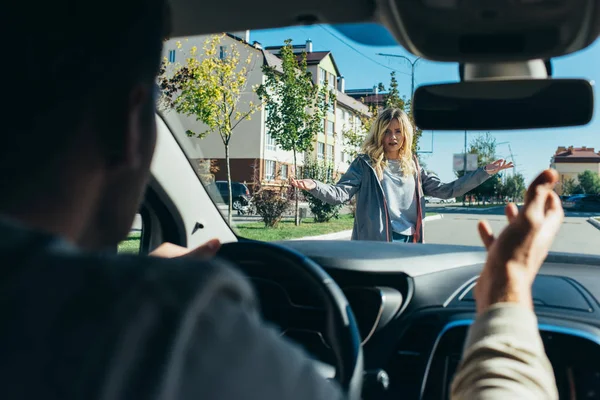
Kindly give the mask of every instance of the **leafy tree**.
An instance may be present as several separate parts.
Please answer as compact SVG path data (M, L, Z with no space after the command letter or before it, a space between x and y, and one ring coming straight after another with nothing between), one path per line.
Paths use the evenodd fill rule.
M313 85L312 75L307 68L306 53L302 53L299 61L293 51L291 39L287 39L281 51L280 56L282 60L282 72L277 71L274 67L264 65L263 70L266 77L265 82L258 88L257 92L265 104L268 114L266 125L270 135L280 147L284 150L293 152L294 171L297 171L297 154L312 150L313 143L318 133L323 131L323 119L327 114L329 107L328 96L334 96L327 90L327 82L321 86ZM299 205L298 197L296 192L295 213L295 224L300 225Z
M172 109L181 114L192 117L205 125L205 130L201 132L186 131L190 137L202 138L217 131L225 148L225 157L228 187L229 191L228 221L231 225L232 211L232 193L230 159L230 144L236 128L244 120L249 120L252 114L260 108L260 104L255 104L251 101L243 101L242 96L246 88L252 62L252 54L245 60L241 60L236 44L230 44L227 57L220 57L218 53L223 35L209 37L205 42L202 50L192 47L183 64L174 64L164 61L159 78L159 84L162 90L162 104L167 108ZM178 50L182 48L181 42L177 42Z
M495 161L497 159L496 150L496 140L493 135L491 135L489 131L482 135L481 134L471 141L470 146L470 153L476 153L478 156L478 166L484 166Z
M334 164L323 161L310 161L304 163L302 178L309 179L314 179L329 184L335 184L335 169ZM333 218L338 218L341 205L332 205L321 201L309 193L304 193L309 204L309 207L314 216L314 221L318 223L328 222Z
M595 173L589 170L587 170L578 175L579 184L583 190L585 194L600 194L600 177L598 173Z
M349 155L350 159L348 161L349 164L359 155L360 148L364 141L366 137L366 132L362 126L358 127L350 128L345 128L342 132L342 136L344 144L344 149L345 153Z
M389 88L388 92L385 97L385 104L386 108L399 108L405 111L406 104L405 100L400 97L399 87L398 82L396 78L396 73L394 70L390 75L390 81Z
M478 167L482 167L496 160L496 140L488 131L487 133L480 135L471 141L469 151L470 154L477 154L477 163ZM499 174L491 177L482 184L476 188L467 193L469 195L474 195L478 198L495 197L500 194L499 191L503 188L501 181L502 176ZM455 171L456 177L464 177L465 171Z
M573 178L567 178L562 184L562 194L564 195L568 195L577 194L578 189L581 189L577 183Z
M506 177L505 190L506 196L510 197L515 202L523 200L524 194L526 190L525 180L523 174L515 174L513 177L513 175Z

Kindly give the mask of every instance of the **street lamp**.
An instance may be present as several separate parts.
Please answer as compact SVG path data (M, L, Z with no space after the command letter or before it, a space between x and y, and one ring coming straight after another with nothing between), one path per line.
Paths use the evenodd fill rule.
M411 109L412 107L412 98L414 93L415 79L415 67L418 61L421 60L421 57L417 57L414 61L405 56L401 55L393 54L381 53L377 53L377 55L387 57L392 57L404 59L406 61L411 65Z

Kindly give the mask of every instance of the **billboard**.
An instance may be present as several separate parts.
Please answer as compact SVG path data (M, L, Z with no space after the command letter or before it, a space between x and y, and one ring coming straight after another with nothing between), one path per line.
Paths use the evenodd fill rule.
M459 154L453 154L453 169L456 171L464 171L464 153ZM478 154L467 154L467 166L466 171L475 171L478 167Z

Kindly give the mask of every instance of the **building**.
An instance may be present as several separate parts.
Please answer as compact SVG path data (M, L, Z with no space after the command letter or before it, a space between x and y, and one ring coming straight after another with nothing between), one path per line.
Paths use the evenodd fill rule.
M331 161L336 166L338 174L345 172L349 164L344 152L344 144L342 135L344 128L360 124L360 115L368 112L367 106L344 94L345 82L330 51L313 51L312 43L309 39L305 44L293 46L299 58L304 51L307 55L307 62L315 84L327 84L336 95L337 100L331 99L330 110L323 122L323 131L316 136L313 153L309 154L298 154L298 166L303 165L305 157ZM290 176L293 163L293 154L278 147L266 128L266 109L253 114L251 120L241 122L235 129L230 142L230 158L232 181L252 183L257 176L263 184L275 183ZM218 56L225 57L230 46L236 46L243 61L251 54L252 60L248 77L247 88L240 101L242 105L250 102L259 103L258 97L251 88L264 82L265 78L262 68L265 64L281 71L281 61L278 57L281 46L263 48L258 42L249 43L250 37L249 32L228 33L222 39ZM210 159L218 171L213 173L216 180L226 180L225 148L219 133L212 133L201 139L194 138L196 153L188 156L195 162ZM164 57L172 63L180 62L194 45L200 50L209 36L198 36L185 39L167 41L164 47ZM179 116L183 129L201 133L207 129L192 117Z
M385 107L386 97L387 93L380 91L378 87L376 85L371 89L355 89L347 90L346 94L351 97L364 103L369 107L374 107L378 109Z
M600 152L596 153L594 148L583 147L577 148L572 146L567 148L562 146L557 148L556 153L552 156L550 167L556 170L559 175L559 182L556 187L556 190L559 195L562 194L562 186L566 180L572 179L577 183L579 174L587 170L600 174Z

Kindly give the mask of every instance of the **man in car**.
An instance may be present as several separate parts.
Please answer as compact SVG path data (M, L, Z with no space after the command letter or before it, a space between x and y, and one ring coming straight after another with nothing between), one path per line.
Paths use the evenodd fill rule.
M214 253L219 243L212 241L191 255L171 244L159 248L159 255L173 259L113 256L101 252L118 244L127 234L147 183L156 137L153 89L167 25L165 0L83 2L60 0L49 2L12 2L1 15L4 38L14 38L19 53L18 64L5 55L3 89L9 99L2 108L2 145L0 149L0 263L2 270L0 350L0 391L2 399L132 399L141 398L274 399L341 399L340 389L320 377L307 356L259 319L253 289L240 275L221 262L192 260L196 253ZM540 343L531 306L531 283L557 229L561 217L550 188L556 177L547 171L531 186L524 212L509 211L510 226L496 240L484 224L480 228L490 255L477 288L478 315L453 393L453 398L556 398L552 373Z

